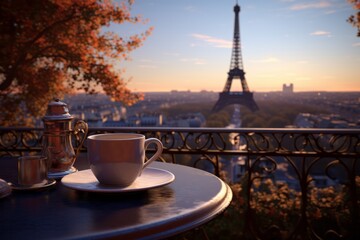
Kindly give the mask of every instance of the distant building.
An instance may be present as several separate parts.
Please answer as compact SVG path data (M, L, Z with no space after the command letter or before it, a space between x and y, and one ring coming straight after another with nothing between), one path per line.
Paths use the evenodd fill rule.
M108 120L103 123L104 128L105 127L158 127L163 126L163 115L158 113L155 113L151 114L139 114L128 117L126 120L122 119L121 119L117 121Z
M231 183L239 183L244 175L246 174L246 157L244 156L240 156L238 157L233 157L230 161L227 159L221 159L222 170L226 173L226 177L228 182Z
M153 113L155 114L145 114L141 115L140 120L141 127L142 126L146 126L153 127L162 126L163 124L163 115L158 113Z
M312 119L311 118L311 114L309 113L302 113L298 114L294 122L295 127L302 128L312 128L314 127L314 123Z
M288 85L284 84L283 85L283 91L282 89L283 93L293 93L294 87L292 83Z
M190 113L188 114L178 115L166 121L166 126L171 127L204 127L206 123L206 119L202 113Z
M360 127L359 123L355 123L347 120L343 118L338 114L317 114L303 113L299 113L295 119L294 123L295 127L302 128L360 128Z
M120 121L107 121L102 124L103 127L132 127L130 124L123 120L118 120Z

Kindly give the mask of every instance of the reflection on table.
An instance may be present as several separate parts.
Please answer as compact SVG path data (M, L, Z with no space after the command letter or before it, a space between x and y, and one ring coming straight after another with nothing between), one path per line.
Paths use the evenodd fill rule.
M12 195L0 200L0 235L2 239L98 239L116 237L131 239L156 239L175 235L194 228L209 221L222 212L229 204L232 198L232 193L228 185L214 175L198 169L174 164L156 162L149 165L152 167L167 170L175 175L175 181L165 186L138 192L120 193L97 193L74 190L66 187L59 181L52 187L45 189L33 191L13 191ZM0 160L0 178L10 181L16 181L16 158L7 157ZM76 167L80 170L88 168L87 163L82 160L75 163Z

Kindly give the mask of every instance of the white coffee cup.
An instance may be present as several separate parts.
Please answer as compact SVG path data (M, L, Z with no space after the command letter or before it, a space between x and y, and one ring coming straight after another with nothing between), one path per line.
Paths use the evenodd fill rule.
M87 144L88 158L92 172L101 184L113 185L117 185L120 187L125 187L131 185L141 173L143 169L160 156L163 150L163 146L160 140L153 138L145 139L145 136L140 134L126 133L111 133L107 134L90 135L87 139ZM157 145L155 154L153 155L145 162L145 153L148 146L153 143Z

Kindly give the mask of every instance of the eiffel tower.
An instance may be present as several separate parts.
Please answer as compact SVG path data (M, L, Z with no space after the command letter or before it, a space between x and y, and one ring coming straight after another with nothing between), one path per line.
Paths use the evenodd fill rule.
M239 15L240 10L240 6L236 3L234 7L235 17L235 22L233 44L231 60L230 69L228 73L228 77L223 91L219 94L219 98L212 110L213 112L217 112L228 105L239 104L248 107L251 111L255 111L259 109L256 103L253 98L253 93L250 91L245 78L245 73L243 69L243 64L241 51L240 38ZM240 79L243 92L232 92L230 91L233 79Z

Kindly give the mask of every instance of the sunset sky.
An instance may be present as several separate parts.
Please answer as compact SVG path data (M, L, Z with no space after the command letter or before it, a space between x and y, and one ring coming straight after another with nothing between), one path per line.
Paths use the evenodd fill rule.
M360 91L360 38L355 36L357 29L345 21L355 10L344 0L238 0L241 7L240 18L240 29L244 67L250 91L258 92L282 90L282 83L294 83L294 91ZM148 19L148 23L141 25L125 25L111 26L111 29L120 35L142 32L149 27L154 27L152 35L145 41L143 46L130 54L132 61L119 63L121 67L126 69L125 78L133 78L128 86L135 92L183 90L199 91L203 90L219 92L223 89L229 71L234 27L234 14L233 10L236 0L136 0L131 10L132 14ZM234 82L232 91L240 90L240 82Z

